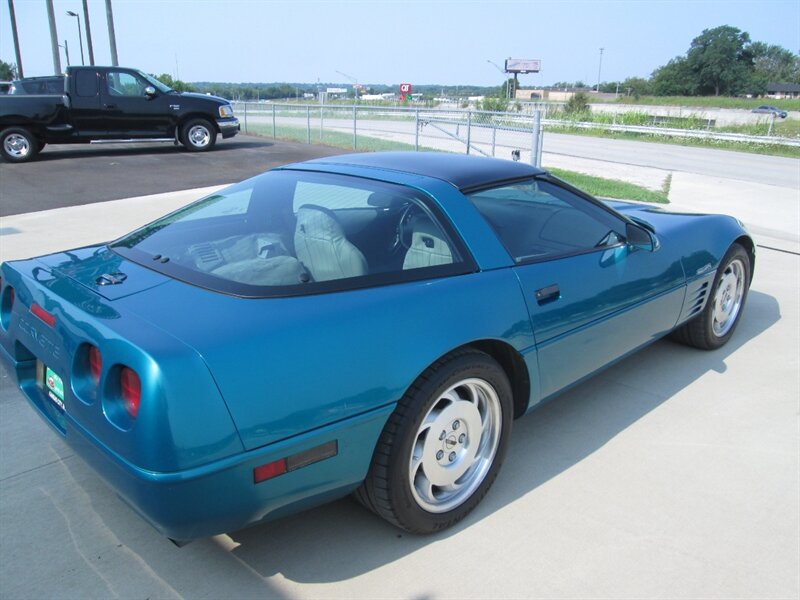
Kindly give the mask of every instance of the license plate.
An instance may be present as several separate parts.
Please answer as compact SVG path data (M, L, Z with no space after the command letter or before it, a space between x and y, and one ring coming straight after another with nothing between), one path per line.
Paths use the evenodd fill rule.
M44 372L44 382L48 392L48 397L58 406L63 410L65 409L64 400L64 384L62 378L49 367L45 367Z

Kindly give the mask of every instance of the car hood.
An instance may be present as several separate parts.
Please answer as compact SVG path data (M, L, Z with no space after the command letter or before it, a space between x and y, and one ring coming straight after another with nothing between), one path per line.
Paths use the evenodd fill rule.
M221 97L213 95L210 95L192 92L181 92L180 95L182 97L198 99L207 100L221 105L230 104L230 101Z

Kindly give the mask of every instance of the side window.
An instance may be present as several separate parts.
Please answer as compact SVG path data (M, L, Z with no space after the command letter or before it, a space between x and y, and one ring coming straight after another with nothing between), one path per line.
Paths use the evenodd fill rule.
M500 187L469 194L469 199L489 224L516 262L520 262L580 252L616 244L622 241L622 222L609 213L567 190L547 181L532 180L523 183Z
M293 208L295 212L302 206L307 204L320 205L331 210L358 208L369 208L368 200L372 192L368 190L340 185L322 183L306 181L299 181L296 186L293 202Z
M197 209L191 212L188 211L182 215L184 221L187 221L247 214L252 193L252 187L238 190L231 190L229 193L212 196L203 203L197 205Z
M125 72L120 72L108 71L106 77L109 94L115 96L144 97L144 90L147 84L142 80L132 74Z
M81 70L76 73L75 78L75 87L77 96L82 97L95 97L98 93L98 80L97 73L94 71Z

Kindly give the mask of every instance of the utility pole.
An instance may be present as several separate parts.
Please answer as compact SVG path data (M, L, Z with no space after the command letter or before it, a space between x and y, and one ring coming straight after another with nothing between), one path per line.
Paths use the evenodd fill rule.
M8 0L9 11L12 30L12 35L15 51L17 77L22 78L24 77L17 29L13 0Z
M595 90L599 93L601 75L602 63L602 59L604 50L605 49L601 47L599 50L599 56L600 54L599 60L598 75L597 90Z
M110 48L111 52L112 66L118 66L118 59L114 26L113 14L111 0L105 0L107 20L108 27ZM47 1L52 2L52 0Z
M88 0L82 0L85 26L86 31L87 45L89 57L90 65L95 65L93 50L89 17L88 4Z
M58 48L59 46L57 36L57 32L53 4L53 0L46 0L46 4L48 15L51 43L52 55L55 75L61 75L62 71L60 57Z
M65 38L64 43L64 45L59 47L63 47L65 50L66 60L68 68L70 65L70 60L67 40Z

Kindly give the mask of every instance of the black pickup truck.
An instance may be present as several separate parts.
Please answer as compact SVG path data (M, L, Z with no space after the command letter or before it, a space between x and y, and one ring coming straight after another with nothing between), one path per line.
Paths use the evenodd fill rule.
M94 141L169 140L182 144L190 151L207 151L214 147L218 133L227 139L239 133L239 124L228 101L215 96L176 92L156 79L136 69L92 66L88 67L67 67L63 95L0 95L0 155L9 162L22 162L32 159L46 144L87 143Z

